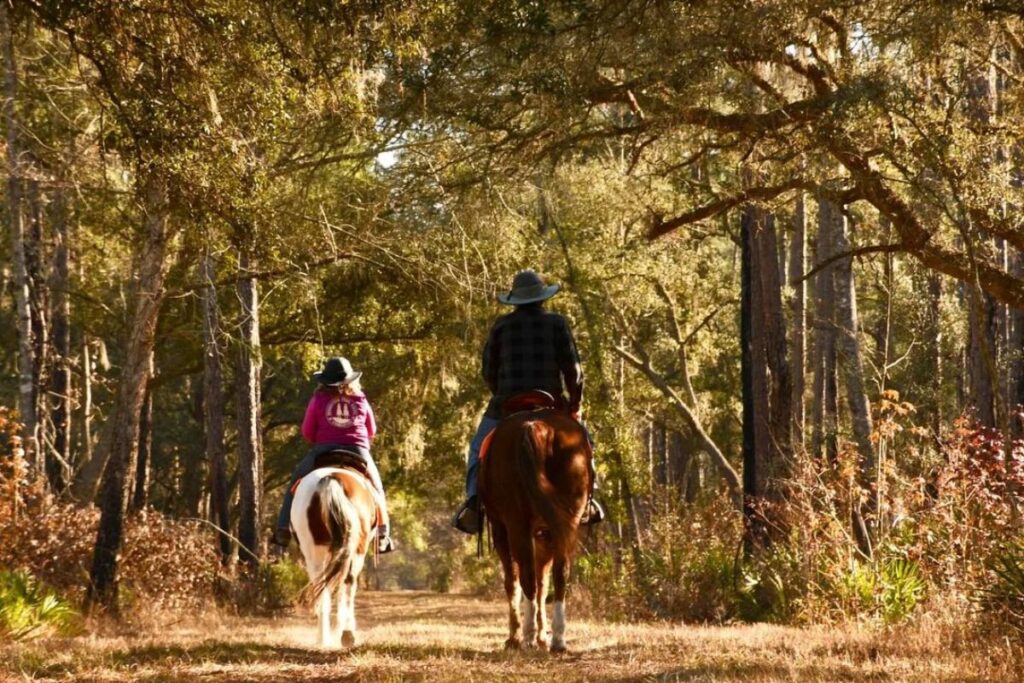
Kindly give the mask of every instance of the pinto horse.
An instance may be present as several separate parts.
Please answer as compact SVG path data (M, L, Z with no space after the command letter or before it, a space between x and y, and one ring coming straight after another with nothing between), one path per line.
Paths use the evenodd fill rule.
M308 589L315 601L319 622L321 647L340 646L348 647L354 646L356 627L354 605L358 577L363 568L368 550L375 537L378 520L378 504L373 486L369 479L354 467L319 467L297 484L291 511L291 524L300 547L310 582ZM337 633L331 630L332 596L337 591Z
M501 421L491 436L489 447L481 462L480 496L490 523L494 545L501 560L509 606L509 636L505 647L547 647L545 602L549 575L553 572L555 600L550 648L552 652L565 652L565 592L572 557L575 551L580 517L584 512L591 484L589 462L592 456L586 432L578 422L563 411L552 408L512 414ZM521 640L519 608L522 596L527 598L523 615Z

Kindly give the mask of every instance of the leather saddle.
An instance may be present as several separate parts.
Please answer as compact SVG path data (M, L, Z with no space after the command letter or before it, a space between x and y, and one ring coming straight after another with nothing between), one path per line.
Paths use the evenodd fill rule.
M532 390L515 394L506 399L501 405L501 413L503 418L522 412L548 409L565 410L564 402L561 397L556 397L548 392L541 390Z
M332 467L350 469L355 470L369 481L373 481L368 469L365 459L359 454L355 452L339 448L328 451L317 455L314 460L314 469L326 467Z

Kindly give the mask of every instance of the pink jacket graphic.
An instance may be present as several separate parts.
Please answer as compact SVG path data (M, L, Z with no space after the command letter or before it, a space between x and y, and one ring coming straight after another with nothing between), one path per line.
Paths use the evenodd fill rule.
M343 445L361 446L369 449L376 432L376 425L373 411L365 395L361 393L351 394L339 394L331 390L318 389L309 402L302 425L302 436L313 445L328 443Z

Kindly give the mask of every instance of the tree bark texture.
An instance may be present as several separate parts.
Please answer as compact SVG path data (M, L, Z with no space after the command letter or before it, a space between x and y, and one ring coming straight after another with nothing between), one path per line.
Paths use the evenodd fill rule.
M790 245L790 254L789 277L794 291L791 305L793 322L792 327L790 359L791 364L794 446L803 447L806 423L805 393L806 389L805 369L806 365L806 316L807 284L804 278L806 263L806 214L805 197L803 193L799 193L794 207L793 226L793 235Z
M134 307L127 333L124 361L117 390L98 453L105 464L100 490L101 515L87 594L87 605L100 605L112 611L117 610L117 585L118 555L122 545L123 525L129 487L133 482L129 477L138 442L140 416L150 373L150 365L160 307L163 300L169 236L167 190L163 178L151 172L143 185L145 225L136 262L138 277L133 293Z
M834 275L835 266L833 262L820 270L814 279L814 297L815 301L813 362L814 374L812 409L812 451L816 457L824 457L833 462L837 456L838 394L836 363L835 299ZM818 212L818 230L816 248L816 264L826 263L833 253L832 234L836 229L836 223L843 218L835 205L822 197L817 200Z
M223 389L222 355L219 344L220 321L215 280L215 268L211 254L206 250L201 261L201 276L205 285L202 294L204 352L204 374L203 378L204 398L205 445L206 457L209 467L210 513L211 521L223 532L219 534L219 549L222 561L225 565L230 559L232 551L226 457L224 442L224 413L225 405Z
M252 268L251 244L242 244L239 253L239 268L242 275L236 288L241 306L240 338L236 368L237 419L239 447L239 525L240 559L254 568L258 565L261 555L259 538L261 512L263 459L262 445L260 378L261 364L259 326L259 305L257 281L244 275Z
M875 507L873 489L876 465L874 449L871 439L872 429L872 418L863 375L863 355L858 333L859 325L856 295L851 258L844 258L835 263L835 307L836 343L845 382L854 440L859 458L859 484L867 499L869 511ZM869 557L872 553L871 532L865 520L861 505L856 501L852 513L855 537L862 552ZM840 219L832 226L832 253L843 253L850 250L846 229L846 219L837 211Z
M16 105L18 83L12 31L7 3L0 3L0 32L3 43L5 69L3 114L6 131L8 178L7 183L7 203L13 270L14 297L16 305L19 353L18 358L18 399L19 415L23 426L22 443L28 461L37 476L41 474L38 459L40 451L36 431L36 387L34 381L34 349L28 272L26 267L25 240L21 191L21 164Z
M131 511L136 512L145 508L148 502L152 464L153 424L153 393L152 380L154 375L153 366L153 357L151 356L149 374L147 380L147 387L139 418L139 432L133 491L130 506Z
M71 472L72 410L71 343L70 324L70 302L68 290L70 284L69 261L69 225L64 187L57 187L54 191L50 212L55 243L50 288L52 295L52 342L55 355L50 385L50 411L53 433L53 457L48 472L52 488L61 492L70 482Z

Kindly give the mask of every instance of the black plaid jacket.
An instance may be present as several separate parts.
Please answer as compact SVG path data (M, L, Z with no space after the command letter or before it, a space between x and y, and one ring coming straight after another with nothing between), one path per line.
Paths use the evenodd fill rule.
M540 305L518 306L514 311L497 319L492 328L483 352L482 373L493 395L486 412L487 417L500 418L501 404L509 397L519 392L540 389L566 400L571 410L579 410L583 391L583 375L575 342L566 320L559 314L544 310Z

